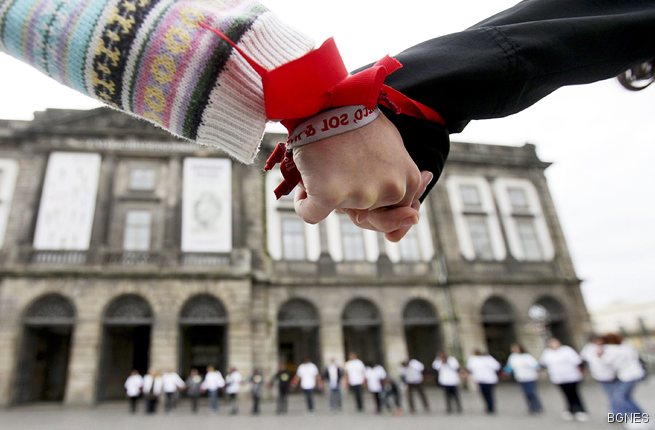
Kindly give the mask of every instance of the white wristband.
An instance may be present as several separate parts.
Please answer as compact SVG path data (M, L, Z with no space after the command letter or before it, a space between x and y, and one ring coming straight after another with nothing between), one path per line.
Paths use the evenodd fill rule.
M289 136L287 143L287 149L293 149L330 137L360 128L370 123L380 115L379 108L369 109L362 105L340 107L322 112L314 116L297 126Z

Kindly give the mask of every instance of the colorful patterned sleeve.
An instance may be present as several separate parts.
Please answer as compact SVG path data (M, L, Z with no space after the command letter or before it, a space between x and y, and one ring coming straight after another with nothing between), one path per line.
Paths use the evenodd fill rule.
M33 66L58 81L113 107L149 121L180 137L202 144L220 147L237 160L250 164L256 155L266 122L261 79L236 51L210 31L198 25L202 22L219 29L262 66L271 69L304 55L313 48L313 42L282 22L258 2L235 0L0 0L0 50Z

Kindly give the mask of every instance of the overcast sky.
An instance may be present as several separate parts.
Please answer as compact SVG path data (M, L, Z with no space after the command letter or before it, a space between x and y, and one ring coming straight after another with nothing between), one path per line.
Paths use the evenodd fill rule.
M635 93L624 90L614 79L590 85L562 88L527 110L507 118L472 122L462 134L452 136L453 140L483 143L518 145L528 142L537 144L541 159L556 163L546 171L578 274L584 280L583 289L588 306L595 309L616 301L631 302L655 300L655 179L655 87ZM463 29L515 3L511 0L485 0L432 1L406 0L400 2L363 0L307 2L288 0L269 0L263 2L285 19L320 43L329 36L334 36L348 67L353 68L376 60L386 54L394 54L420 41ZM0 53L0 118L30 119L34 111L49 107L82 109L98 106L96 102L65 88L5 55Z

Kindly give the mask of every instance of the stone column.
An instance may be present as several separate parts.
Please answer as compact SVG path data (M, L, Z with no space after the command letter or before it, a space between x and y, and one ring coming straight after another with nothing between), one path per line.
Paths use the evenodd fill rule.
M91 405L97 400L97 386L100 346L101 322L96 318L90 315L81 315L73 330L65 397L65 403L69 405Z
M0 301L5 303L5 307L0 314L0 407L8 406L11 402L12 394L12 381L15 376L14 368L16 367L16 361L19 345L19 336L22 328L18 320L18 316L16 312L9 312L6 308L7 299L3 297Z
M178 367L179 363L178 356L178 344L179 330L177 316L160 311L156 313L151 329L149 361L149 367L153 368L161 372L169 370L179 371ZM174 309L172 306L168 309Z
M331 358L335 358L338 363L343 363L345 359L343 332L340 309L335 306L329 306L321 310L321 325L319 330L320 340L320 348L322 355L323 364L327 364Z
M408 352L405 340L403 322L400 313L391 315L387 315L383 323L382 332L383 330L383 351L386 351L386 367L388 372L394 376L398 376L397 371L399 364L404 360L408 358Z
M228 354L227 367L235 366L245 378L252 373L253 367L253 349L252 316L251 303L252 297L251 293L252 285L247 281L234 281L221 283L221 288L225 291L230 291L225 295L228 297L225 304L228 309L229 322L228 329Z

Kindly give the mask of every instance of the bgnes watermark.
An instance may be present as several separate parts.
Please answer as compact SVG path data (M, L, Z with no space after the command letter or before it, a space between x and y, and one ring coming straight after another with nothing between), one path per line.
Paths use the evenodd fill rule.
M650 421L650 417L648 413L608 413L608 423L617 423L640 424L648 424Z

